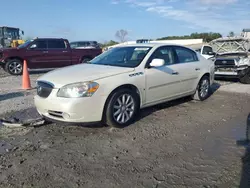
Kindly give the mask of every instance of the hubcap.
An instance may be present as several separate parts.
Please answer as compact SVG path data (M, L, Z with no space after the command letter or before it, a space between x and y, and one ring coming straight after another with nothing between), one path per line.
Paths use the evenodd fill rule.
M202 81L200 88L200 95L202 98L206 97L207 93L208 95L209 85L209 81L206 79Z
M18 74L22 72L22 66L19 62L15 62L15 61L9 64L9 70L11 73Z
M114 104L113 109L113 116L115 120L119 123L125 123L130 120L133 114L134 114L135 106L134 100L132 96L128 94L123 94L118 98Z

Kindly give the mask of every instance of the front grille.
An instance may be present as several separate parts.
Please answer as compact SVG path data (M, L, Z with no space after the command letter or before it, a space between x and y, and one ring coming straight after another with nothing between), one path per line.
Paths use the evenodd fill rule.
M37 84L37 95L43 98L47 98L49 96L53 89L53 85L51 84L46 82L38 81Z
M214 66L221 67L234 67L235 65L235 60L233 59L216 59L214 64L216 65Z

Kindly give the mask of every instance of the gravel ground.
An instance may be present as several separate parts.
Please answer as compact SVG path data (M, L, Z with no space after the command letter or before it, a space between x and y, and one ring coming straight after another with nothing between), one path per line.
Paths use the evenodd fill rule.
M34 74L34 73L30 75L31 85L33 89L27 91L23 90L22 89L22 77L20 76L12 76L8 74L5 72L0 68L0 104L1 102L0 109L0 117L1 115L2 114L9 113L13 111L16 111L29 108L34 107L33 98L34 95L36 91L35 88L35 82L38 77L42 75L42 73L38 74Z
M247 90L242 90L242 93L236 93L232 90L222 89L236 83L225 82L221 81L213 87L218 90L207 100L203 102L197 102L191 101L187 98L149 108L143 110L137 122L125 129L117 129L106 127L101 124L88 126L75 126L60 124L52 124L36 128L9 129L5 128L0 128L0 187L109 187L147 188L156 187L208 187L250 187L250 171L249 146L244 143L246 131L246 119L250 109L250 96ZM32 117L37 116L31 99L36 91L21 92L24 96L17 94L13 97L8 96L7 88L0 96L2 115L7 116L14 114L23 118L27 116ZM12 78L14 90L19 88L15 84L20 78ZM32 75L32 79L36 79L37 75Z

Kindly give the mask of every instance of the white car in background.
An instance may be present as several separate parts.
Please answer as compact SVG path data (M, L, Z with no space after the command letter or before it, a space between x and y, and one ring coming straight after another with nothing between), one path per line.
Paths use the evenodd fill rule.
M215 57L216 53L214 52L212 47L208 44L205 44L201 43L203 44L199 44L185 45L190 48L191 48L202 55L204 58L209 59Z
M98 56L86 64L76 65L59 69L45 74L37 80L37 94L35 97L35 105L39 113L48 120L57 121L78 123L102 121L108 125L116 127L123 127L132 123L136 118L140 109L175 99L187 96L191 96L197 100L204 101L209 95L210 87L214 80L214 64L203 57L198 53L191 49L183 46L170 44L135 44L114 48Z

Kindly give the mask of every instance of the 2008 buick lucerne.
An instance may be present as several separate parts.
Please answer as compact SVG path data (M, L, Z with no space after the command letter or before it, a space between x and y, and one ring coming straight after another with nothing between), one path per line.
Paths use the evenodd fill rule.
M149 43L147 44L141 44L127 45L115 48L103 53L92 60L88 63L71 66L52 71L40 77L37 81L37 94L35 97L35 104L39 113L46 118L53 121L73 122L78 123L102 121L108 125L118 127L123 127L131 124L137 115L140 109L157 104L186 96L192 96L194 99L202 101L209 97L210 89L214 79L214 66L212 61L207 60L193 50L180 45L166 44L157 44Z

